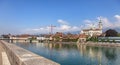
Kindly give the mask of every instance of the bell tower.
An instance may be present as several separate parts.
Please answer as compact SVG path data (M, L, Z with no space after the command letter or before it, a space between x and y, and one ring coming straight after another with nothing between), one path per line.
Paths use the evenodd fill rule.
M102 30L102 23L101 18L98 25L100 30L101 28Z

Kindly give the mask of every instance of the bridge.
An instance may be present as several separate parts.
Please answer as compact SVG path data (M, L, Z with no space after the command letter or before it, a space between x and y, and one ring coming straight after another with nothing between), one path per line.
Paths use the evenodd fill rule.
M35 40L30 39L26 38L0 38L0 40L5 40L11 43L21 42L34 43L35 42L36 43L40 43L38 42L44 41L49 42L49 38L37 37L37 39Z
M22 48L10 43L6 42L2 40L0 40L0 65L61 65L55 62L50 60L38 55L31 52Z

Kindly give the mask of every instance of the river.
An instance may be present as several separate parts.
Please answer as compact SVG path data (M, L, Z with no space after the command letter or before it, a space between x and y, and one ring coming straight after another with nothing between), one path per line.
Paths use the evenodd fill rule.
M88 46L77 44L66 44L58 43L60 44L54 43L15 43L16 45L28 50L33 52L39 55L49 59L56 62L61 64L62 65L120 65L120 47L94 47Z

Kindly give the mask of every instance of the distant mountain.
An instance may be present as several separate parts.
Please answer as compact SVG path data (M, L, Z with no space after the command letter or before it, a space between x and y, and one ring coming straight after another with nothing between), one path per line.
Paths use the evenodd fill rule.
M106 28L102 30L104 31L102 32L104 32L110 29L115 29L119 34L120 32L120 28Z

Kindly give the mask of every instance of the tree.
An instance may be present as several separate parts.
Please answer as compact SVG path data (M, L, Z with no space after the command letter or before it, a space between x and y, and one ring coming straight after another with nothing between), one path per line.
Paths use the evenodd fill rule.
M113 29L110 29L105 32L106 33L106 37L114 37L118 36L118 32L117 31Z

